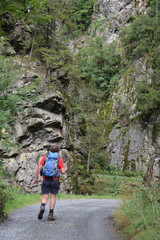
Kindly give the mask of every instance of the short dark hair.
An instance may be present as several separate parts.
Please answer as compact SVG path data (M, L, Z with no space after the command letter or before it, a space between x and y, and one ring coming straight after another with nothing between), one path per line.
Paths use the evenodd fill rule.
M50 151L54 153L55 152L59 152L59 146L58 145L54 145L50 147Z

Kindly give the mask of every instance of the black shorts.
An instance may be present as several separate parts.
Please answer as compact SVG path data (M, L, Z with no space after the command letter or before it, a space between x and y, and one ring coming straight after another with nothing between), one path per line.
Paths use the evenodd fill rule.
M47 180L43 180L42 187L42 194L50 194L48 193L54 194L58 194L60 184L59 179L55 180L51 179L45 179Z

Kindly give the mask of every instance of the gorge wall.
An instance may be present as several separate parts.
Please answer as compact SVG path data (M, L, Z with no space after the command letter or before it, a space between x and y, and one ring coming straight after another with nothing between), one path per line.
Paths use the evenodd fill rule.
M160 176L160 110L147 121L141 118L139 113L136 109L137 100L136 97L136 83L144 77L150 81L151 65L149 58L147 56L134 63L123 75L118 84L117 88L110 98L107 111L107 119L109 120L107 133L109 137L109 143L106 149L110 156L111 164L123 170L128 170L145 171L150 164L149 173L146 173L150 175L152 170L156 176ZM146 0L143 1L131 0L118 1L114 0L99 0L99 11L97 15L98 19L103 19L101 27L97 29L93 27L95 31L96 35L100 35L109 43L115 40L121 44L119 41L119 35L120 31L123 27L128 25L133 15L147 14L150 1Z
M20 149L16 146L9 155L5 153L6 168L13 173L14 178L13 181L17 182L26 192L40 192L40 183L38 186L34 183L36 170L39 162L49 146L56 143L60 144L61 148L60 155L64 160L66 168L66 174L62 177L61 192L72 192L79 178L79 174L76 160L80 163L83 156L74 146L70 144L69 133L69 119L66 108L68 108L63 92L60 87L56 87L57 82L53 79L46 78L44 82L39 82L38 98L35 102L25 103L24 111L16 115L16 124L14 127L14 135L12 140L17 142L21 145ZM140 114L136 109L136 101L135 85L143 76L150 81L149 73L151 70L149 58L147 56L137 61L127 70L121 78L116 89L108 101L106 110L107 114L107 133L109 140L106 147L106 151L109 155L112 164L123 170L135 170L139 172L146 169L150 160L154 155L154 162L152 158L152 167L154 168L156 175L160 174L159 170L160 156L160 112L152 116L148 122L140 118ZM88 31L95 36L103 36L104 41L109 43L115 40L119 43L119 33L122 28L127 25L134 14L145 14L148 8L149 0L124 0L120 1L116 0L99 0L99 11L94 13L92 17L92 22ZM25 70L26 66L24 65L24 73L19 78L13 89L14 93L22 86L28 86L37 78L41 75L42 69L37 71L37 64L42 67L41 63L34 62L28 72ZM72 49L76 47L76 41L69 45ZM16 35L21 35L21 31L17 31ZM100 27L96 27L98 22L101 22Z
M68 135L66 120L66 116L64 98L61 92L57 90L54 81L47 78L46 79L38 83L38 98L26 103L22 112L20 112L15 115L16 123L14 126L13 133L12 142L16 142L20 144L20 147L15 145L9 154L5 153L4 152L6 168L13 174L14 178L12 179L13 183L17 182L20 186L23 189L27 192L41 192L41 187L39 183L38 187L35 183L35 176L38 165L43 156L47 153L47 149L52 145L57 143L61 148L60 155L64 161L66 169L66 174L62 177L63 181L61 185L61 192L72 192L73 186L74 186L72 172L76 170L75 164L73 158L69 152L69 146L66 144ZM34 69L27 71L25 69L28 66L24 65L24 73L20 75L12 89L15 93L22 86L30 86L39 76ZM72 153L75 157L77 154L72 149ZM32 67L37 63L31 63ZM40 176L40 184L42 179Z
M113 40L117 40L119 36L119 33L123 27L127 25L130 21L134 15L139 15L143 13L144 14L147 12L150 0L124 0L120 1L116 0L99 0L99 9L98 13L94 15L93 19L93 23L101 21L101 27L96 27L100 25L93 26L92 31L95 30L96 35L101 35L105 41L109 43L113 42Z
M152 115L149 121L144 119L136 109L136 98L135 85L140 79L144 78L149 80L149 72L151 71L148 57L139 60L127 70L122 78L121 78L117 87L117 91L113 93L112 97L108 103L108 118L110 122L109 129L108 128L110 142L107 147L107 151L110 153L111 163L115 165L119 168L125 170L131 170L140 172L141 170L146 171L150 158L155 154L154 172L155 170L156 175L159 175L159 166L160 156L159 158L160 150L160 133L158 127L160 123L160 112L157 112L157 114Z

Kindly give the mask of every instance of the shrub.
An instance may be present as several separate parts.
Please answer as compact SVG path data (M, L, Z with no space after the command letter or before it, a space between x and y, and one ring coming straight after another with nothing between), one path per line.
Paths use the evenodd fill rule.
M123 28L121 34L122 39L122 44L124 48L126 55L126 57L132 60L137 59L143 56L147 53L148 53L152 52L153 48L157 46L159 37L157 34L159 30L159 22L154 19L156 18L152 18L147 15L141 15L140 17L136 17L132 23L127 27Z
M136 88L137 102L137 110L141 112L144 117L150 116L152 112L157 111L160 105L160 56L159 42L160 40L160 18L158 14L154 18L147 15L141 15L140 17L136 17L130 25L122 30L121 34L122 40L122 44L124 48L126 54L126 58L127 58L131 61L138 59L146 55L146 54L150 56L152 60L152 64L153 74L150 73L151 79L149 82L148 79L143 79L139 81ZM156 6L155 5L156 1L152 1L152 5Z
M137 104L137 110L141 112L142 114L143 115L148 116L159 108L160 104L160 84L156 81L148 82L148 81L144 79L137 83L136 88Z
M94 168L96 168L100 170L100 169L103 170L107 170L109 167L109 161L110 163L109 157L107 153L108 152L96 152L92 157L91 162Z
M120 63L120 56L118 52L117 51L116 44L105 44L100 37L98 37L94 40L88 41L87 43L87 47L81 48L78 54L79 59L80 63L81 73L81 78L93 88L97 89L103 93L104 98L108 97L109 94L117 82L120 76L118 73L118 67Z
M115 215L115 219L118 227L121 232L125 233L126 236L132 239L134 236L134 240L155 240L159 239L160 233L159 223L160 213L160 197L159 190L156 185L151 188L147 188L143 186L140 186L142 187L138 190L136 192L133 199L129 201L124 203L116 212Z
M7 202L9 195L9 190L6 180L3 179L6 179L11 176L11 174L5 170L3 166L3 162L1 160L0 162L0 222L4 220L3 219L7 217L7 215L5 211L4 212L5 203Z

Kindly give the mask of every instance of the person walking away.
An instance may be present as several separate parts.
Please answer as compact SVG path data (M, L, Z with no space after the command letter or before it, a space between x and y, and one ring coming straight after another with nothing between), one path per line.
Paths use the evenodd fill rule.
M42 186L42 191L43 197L42 195L40 210L38 216L39 220L43 218L43 215L45 211L45 206L47 203L47 201L50 194L50 209L48 217L48 220L55 220L54 214L54 210L56 201L56 194L58 194L60 183L59 181L60 177L60 173L65 174L65 166L62 158L60 158L58 154L59 152L59 145L55 145L50 147L50 151L41 160L36 172L36 178L35 183L38 184L39 182L38 178L41 171L42 170L43 179Z

